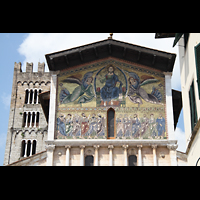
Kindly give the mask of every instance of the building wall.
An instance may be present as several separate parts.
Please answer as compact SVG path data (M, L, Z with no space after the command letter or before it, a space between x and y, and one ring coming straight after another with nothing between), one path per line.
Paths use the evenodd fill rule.
M25 93L26 89L41 89L41 92L50 91L50 81L51 73L43 71L45 68L44 63L38 63L38 72L33 72L33 63L27 63L25 72L22 72L21 67L21 63L15 63L14 69L13 82L12 92L11 96L10 113L8 127L6 146L4 160L4 165L14 162L20 159L21 155L22 140L33 140L33 139L37 141L36 148L36 153L40 152L45 150L45 142L44 142L47 138L47 124L42 108L40 104L25 104ZM24 112L39 112L39 127L23 127L23 120Z
M185 128L186 148L187 148L191 138L191 123L190 110L189 93L190 87L192 83L193 80L194 82L195 98L196 102L197 114L199 120L200 114L200 102L198 93L198 89L196 71L196 67L195 54L194 47L200 43L200 34L198 33L190 33L186 50L184 48L184 42L183 38L180 39L179 44L179 50L180 68L181 78L182 94L183 108L183 112ZM194 143L191 147L190 153L188 153L188 165L196 165L194 164L196 157L200 156L198 146L200 146L200 140L197 140L198 136L198 133L195 138Z

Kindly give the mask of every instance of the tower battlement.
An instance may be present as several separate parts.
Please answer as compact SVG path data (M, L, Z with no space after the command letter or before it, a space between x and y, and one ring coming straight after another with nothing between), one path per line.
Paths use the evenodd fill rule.
M45 65L44 61L43 63L38 62L38 67L36 72L41 73L43 74L45 71ZM27 71L23 71L28 73L33 73L33 62L26 62L26 70ZM15 68L18 73L20 72L24 72L22 71L22 64L21 62L17 63L15 61L14 66L14 70Z

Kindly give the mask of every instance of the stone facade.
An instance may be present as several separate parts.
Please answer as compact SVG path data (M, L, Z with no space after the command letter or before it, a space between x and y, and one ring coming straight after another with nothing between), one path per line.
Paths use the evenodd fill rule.
M11 98L10 111L6 144L5 154L4 161L4 165L6 165L16 161L22 158L22 140L24 140L27 147L29 140L31 144L34 139L36 142L36 153L38 153L45 150L45 142L44 142L47 138L47 123L40 103L38 99L38 92L34 97L34 92L28 98L32 98L29 103L27 102L25 103L26 94L26 90L31 91L29 90L36 91L44 92L50 90L50 84L51 72L45 72L45 67L44 63L38 63L38 71L33 73L33 63L26 63L26 71L22 73L21 67L21 63L15 63L14 68L13 82ZM24 113L29 113L29 121L33 122L31 127L31 123L27 124L30 126L23 125L24 119ZM39 122L36 127L36 115L32 113L39 113ZM35 101L32 99L35 98ZM27 119L28 121L28 114Z

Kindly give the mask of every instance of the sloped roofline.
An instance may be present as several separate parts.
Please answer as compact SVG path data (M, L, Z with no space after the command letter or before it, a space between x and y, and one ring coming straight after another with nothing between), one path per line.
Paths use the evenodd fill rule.
M105 58L110 56L142 64L143 64L152 68L155 68L165 72L172 72L176 56L176 54L166 52L137 45L123 42L118 40L110 39L100 41L80 46L69 49L48 54L45 55L48 64L49 70L55 71L64 69L89 62L100 59Z

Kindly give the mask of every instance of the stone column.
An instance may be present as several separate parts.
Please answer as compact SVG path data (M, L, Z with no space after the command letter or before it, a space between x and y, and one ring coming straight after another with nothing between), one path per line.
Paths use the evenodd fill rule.
M177 144L171 144L167 145L167 147L168 148L170 152L170 156L171 166L177 166L177 165L176 150L178 146Z
M32 154L32 150L33 144L33 140L30 140L31 144L30 149L30 157Z
M66 164L64 165L69 166L70 160L70 150L71 146L69 145L67 145L65 146L66 150Z
M35 112L35 116L34 123L34 127L36 127L36 122L37 116L37 112Z
M51 78L51 84L50 97L49 114L49 118L48 123L49 121L48 128L48 140L54 140L54 135L56 119L56 113L55 115L56 109L56 96L57 80L57 75L52 75Z
M113 166L113 162L112 153L112 149L115 147L113 145L109 145L108 147L109 151L109 166Z
M29 127L32 127L32 116L33 112L30 112L30 123Z
M37 89L37 93L35 94L37 94L36 99L36 104L38 104L38 100L39 96L38 97L39 93L39 89Z
M122 146L124 150L124 166L128 166L128 160L127 151L128 145L124 145Z
M157 145L152 145L153 151L153 160L154 166L157 166L157 160L156 151Z
M85 146L83 145L81 145L80 148L80 166L84 166L84 150Z
M138 162L139 166L142 166L142 155L141 151L142 145L137 145L138 149Z
M94 166L98 166L98 148L101 146L99 145L95 145L93 146L95 149L95 159Z
M49 145L44 147L47 149L47 159L46 166L53 166L53 154L55 147L55 145Z
M167 126L168 136L170 140L174 140L175 139L174 128L174 124L173 107L172 96L171 79L172 73L170 72L164 72L165 78L165 86L166 102L166 108L167 124L166 122Z
M35 90L33 88L32 92L33 90L32 100L32 104L34 104L34 102Z

